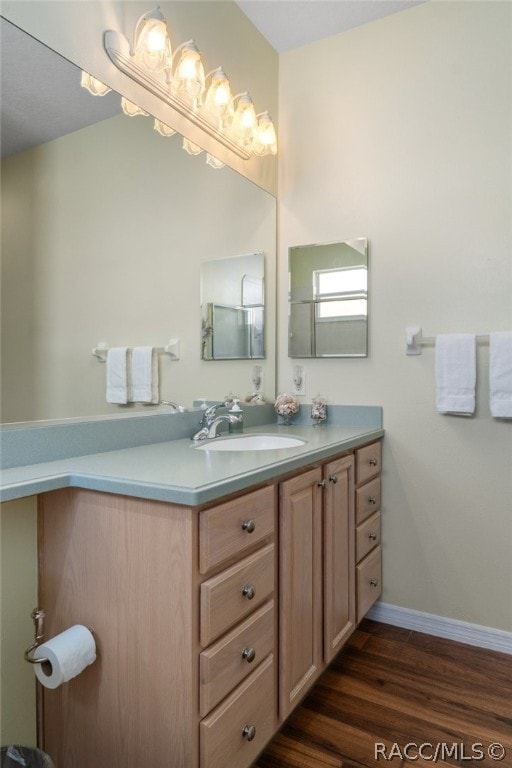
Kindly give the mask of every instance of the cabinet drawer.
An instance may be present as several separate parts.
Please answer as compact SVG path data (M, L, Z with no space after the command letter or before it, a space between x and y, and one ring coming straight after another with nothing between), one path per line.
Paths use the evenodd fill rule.
M222 704L200 723L200 742L201 768L224 768L231 766L238 768L249 768L274 732L276 715L273 657L269 656Z
M381 528L380 511L368 519L361 525L357 527L356 534L356 563L361 560L375 547L380 545L381 537Z
M356 483L360 484L380 473L381 469L381 442L376 442L356 450Z
M201 573L206 573L212 568L237 555L242 555L260 541L273 534L274 524L275 491L273 487L266 487L232 500L201 513L199 520L199 565Z
M257 552L247 557L201 585L201 599L200 638L202 647L206 647L263 603L274 591L274 545L270 544Z
M380 595L382 590L381 583L381 548L380 546L374 550L360 563L356 566L357 578L357 620L360 621Z
M381 501L381 481L379 476L356 490L356 525L358 525L373 513L380 509Z
M212 710L228 693L254 670L274 649L274 602L270 601L227 635L200 654L200 708L202 717Z

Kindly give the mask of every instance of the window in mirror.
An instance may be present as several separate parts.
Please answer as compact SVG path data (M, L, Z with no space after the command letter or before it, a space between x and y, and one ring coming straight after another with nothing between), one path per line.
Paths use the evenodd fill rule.
M289 311L289 357L361 357L367 355L368 256L366 238L360 238L339 243L293 247L289 249L290 304Z
M264 340L264 253L256 253L203 262L201 266L202 347L201 357L205 360L260 359L265 357Z

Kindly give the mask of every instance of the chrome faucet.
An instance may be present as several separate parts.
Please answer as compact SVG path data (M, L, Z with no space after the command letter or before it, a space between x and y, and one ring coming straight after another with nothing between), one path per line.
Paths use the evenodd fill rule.
M216 412L218 408L223 406L223 404L215 404L210 406L204 411L200 425L200 429L193 435L192 440L197 441L205 439L211 439L219 436L218 432L218 428L221 423L226 422L230 424L240 423L242 417L231 414L225 414L217 416Z

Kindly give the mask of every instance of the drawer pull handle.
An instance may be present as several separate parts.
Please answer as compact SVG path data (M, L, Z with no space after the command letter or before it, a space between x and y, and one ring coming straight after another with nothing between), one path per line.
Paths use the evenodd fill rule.
M377 459L373 458L369 460L370 467L371 466L377 466Z
M368 536L369 539L373 541L376 541L377 537L377 534L374 532L370 532Z
M248 599L248 600L252 600L255 596L256 592L255 587L252 585L247 585L243 587L242 591L242 595Z
M325 488L326 484L326 481L324 480L320 480L322 481L317 481L316 485L319 487L324 488Z
M375 588L378 586L378 579L372 578L370 581L370 585Z
M248 663L252 663L254 660L256 656L256 652L254 648L250 647L246 647L242 652L242 658L248 662Z
M338 482L338 478L336 475L332 475L330 476L329 477L329 481L335 484Z
M373 505L375 505L377 502L377 500L375 496L372 496L368 498L368 502Z
M254 519L249 519L251 520L247 520L243 521L241 525L242 529L248 533L252 533L255 529L256 525Z
M256 734L256 728L254 725L248 726L250 725L246 725L243 729L242 731L242 735L247 741L251 741L255 738Z

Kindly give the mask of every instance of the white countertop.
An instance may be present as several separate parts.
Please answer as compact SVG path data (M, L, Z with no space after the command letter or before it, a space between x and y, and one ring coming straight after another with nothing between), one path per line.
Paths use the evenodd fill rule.
M244 434L270 434L289 435L306 440L305 444L297 447L257 451L220 451L198 450L189 439L181 439L5 469L1 472L0 501L6 501L70 486L195 506L270 479L286 472L375 440L384 435L384 429L365 426L283 426L270 424L246 429Z

